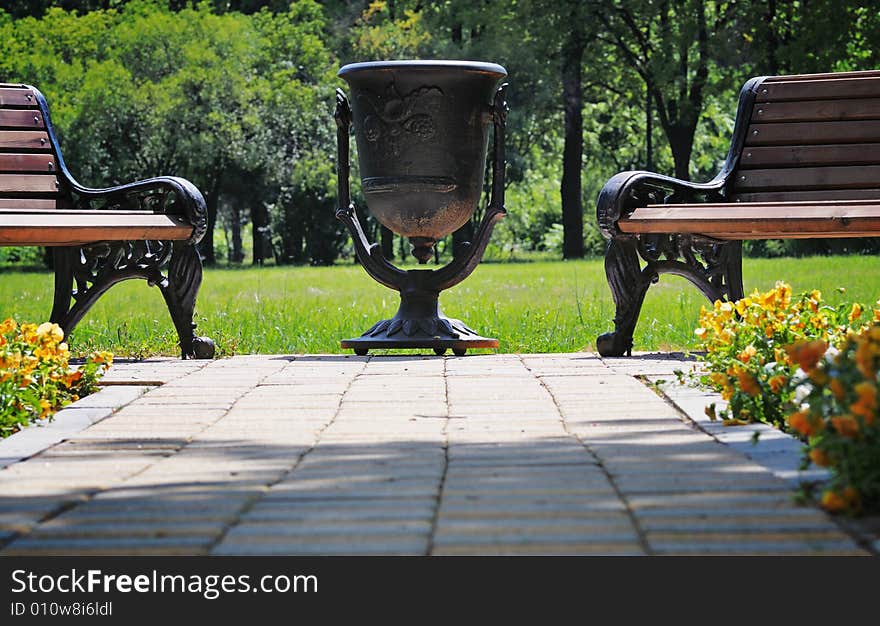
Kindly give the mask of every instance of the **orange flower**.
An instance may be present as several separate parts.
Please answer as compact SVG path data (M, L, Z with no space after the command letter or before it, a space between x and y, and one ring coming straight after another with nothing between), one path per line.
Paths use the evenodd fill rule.
M809 451L809 457L814 464L821 467L825 467L831 465L831 459L825 452L817 448L815 448Z
M740 387L744 392L753 397L759 395L761 391L760 387L755 378L748 372L741 369L736 369L736 376Z
M826 342L819 340L801 341L785 348L789 356L802 370L806 372L815 367L826 351L829 345Z
M842 496L847 505L848 508L853 509L858 509L861 505L859 492L854 486L847 486L843 491Z
M865 380L855 385L854 389L858 395L858 400L849 407L854 414L862 416L868 425L872 424L876 415L875 411L877 407L877 390L874 384Z
M855 356L856 363L859 370L866 379L873 379L875 375L874 356L874 351L870 343L866 341L859 341L856 351Z
M772 377L768 380L771 390L774 394L778 394L786 383L787 379L784 375L778 375Z
M805 411L798 411L788 416L787 421L790 427L804 436L811 436L821 431L822 427L821 423L814 419L810 414Z
M844 437L851 438L856 436L859 432L859 425L857 420L851 415L841 415L832 417L831 416L830 420L837 433Z
M843 400L846 394L846 391L844 386L838 378L832 378L829 384L829 388L836 399L839 401Z
M821 502L821 506L829 512L838 512L844 510L846 507L846 502L844 498L834 490L826 490L822 495Z

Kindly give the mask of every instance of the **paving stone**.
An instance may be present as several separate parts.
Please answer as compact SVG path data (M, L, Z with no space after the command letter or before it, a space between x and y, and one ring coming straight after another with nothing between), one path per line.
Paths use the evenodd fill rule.
M549 542L549 543L515 544L494 544L490 543L476 544L439 546L432 551L431 555L442 556L467 556L471 555L490 556L638 556L646 554L640 544L633 542L611 543L580 543L574 542L563 544Z
M90 538L35 538L23 537L8 544L0 553L6 556L65 556L82 555L105 556L140 556L151 555L160 556L205 554L212 543L211 539L196 537L117 538L94 539Z
M152 389L152 386L132 385L110 385L108 386L103 386L98 392L85 397L69 405L68 409L73 408L81 409L88 408L108 408L116 410L136 400Z
M427 554L428 538L390 538L378 541L374 538L367 542L340 538L337 542L324 539L317 541L310 539L305 542L272 538L260 543L246 541L242 542L224 541L212 550L211 554L217 556L310 556L413 556Z
M116 365L118 382L167 383L130 400L124 408L94 424L86 411L71 419L67 439L0 470L0 543L8 554L395 554L561 554L616 555L655 554L858 554L857 544L820 510L792 506L793 466L788 455L799 450L774 430L721 429L705 420L688 420L633 375L668 376L687 362L655 355L607 361L590 355L473 355L463 359L429 356L255 355L180 365L175 359ZM692 408L706 398L683 387L678 397ZM765 445L761 451L751 445L751 433L760 431ZM131 398L134 386L118 395Z

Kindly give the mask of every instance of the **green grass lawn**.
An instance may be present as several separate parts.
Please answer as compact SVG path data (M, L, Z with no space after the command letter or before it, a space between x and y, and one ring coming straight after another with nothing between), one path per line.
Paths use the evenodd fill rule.
M398 294L375 283L359 266L339 266L323 268L297 267L207 270L197 304L198 331L215 339L221 356L245 353L340 353L339 340L357 336L378 320L395 314ZM500 352L551 352L591 350L597 335L612 328L613 307L601 260L569 262L486 263L459 286L441 295L441 306L448 315L462 319L480 333L500 339ZM176 355L176 338L160 292L141 281L130 281L112 288L83 320L72 337L71 348L77 354L96 348L108 349L118 356ZM830 303L856 300L873 304L880 296L880 258L857 256L745 260L745 291L770 288L778 280L787 280L796 291L819 288ZM665 275L649 290L635 337L636 350L690 349L703 296L683 279ZM50 273L0 271L0 316L29 321L45 321L51 308L52 277Z

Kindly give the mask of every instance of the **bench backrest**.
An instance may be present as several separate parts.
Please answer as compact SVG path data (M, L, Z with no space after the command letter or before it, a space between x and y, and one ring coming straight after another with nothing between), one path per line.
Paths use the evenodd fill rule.
M732 200L745 202L880 199L880 71L769 77L756 84L756 94L738 167L733 180Z
M58 165L54 149L47 128L47 123L38 103L37 94L26 85L0 83L0 209L43 209L69 206L69 202L63 193L57 173Z

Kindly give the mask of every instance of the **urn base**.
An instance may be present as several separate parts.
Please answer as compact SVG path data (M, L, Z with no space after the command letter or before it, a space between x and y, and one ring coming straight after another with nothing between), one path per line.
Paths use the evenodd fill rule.
M353 349L356 355L366 355L370 349L431 349L440 356L450 349L455 355L462 356L470 348L497 348L499 344L497 339L483 337L460 320L445 316L439 309L436 293L413 293L401 292L401 304L397 313L393 318L377 322L360 337L342 340L340 345L344 349Z

